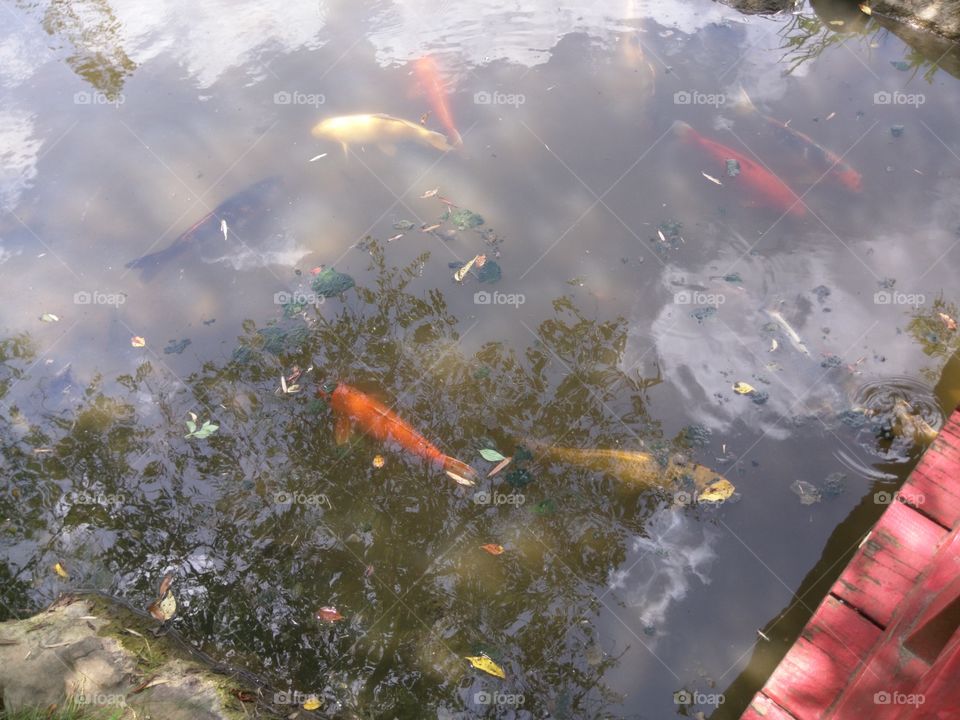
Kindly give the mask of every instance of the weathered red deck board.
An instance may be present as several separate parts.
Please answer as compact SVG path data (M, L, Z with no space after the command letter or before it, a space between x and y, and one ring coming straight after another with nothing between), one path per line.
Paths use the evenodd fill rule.
M741 720L861 720L960 720L960 484L960 408L954 413L869 535L762 690L756 694ZM886 696L902 700L885 703Z
M853 606L883 628L888 624L894 610L911 588L921 572L933 556L939 541L947 534L946 530L900 502L894 502L882 516L863 545L832 588L830 592Z
M905 711L917 711L920 704L907 702L876 703L877 694L915 696L918 685L931 665L903 647L903 641L924 616L935 609L935 605L944 601L942 594L948 588L956 592L953 582L960 571L960 531L955 530L941 543L936 557L898 608L880 644L854 676L839 700L834 711L823 717L838 719L868 717L878 720L901 717ZM931 697L930 701L939 703L939 699Z
M827 596L791 650L772 675L763 692L800 720L818 720L832 703L863 659L879 638L882 631L851 608L832 596ZM820 668L816 674L809 673L809 667Z

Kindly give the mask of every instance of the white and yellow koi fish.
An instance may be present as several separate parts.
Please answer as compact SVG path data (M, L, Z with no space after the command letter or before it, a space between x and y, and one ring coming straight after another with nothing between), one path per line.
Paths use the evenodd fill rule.
M314 126L312 132L313 137L335 140L341 144L346 155L351 144L375 145L388 155L395 155L396 144L402 142L411 142L429 146L445 152L454 149L443 134L429 130L419 124L384 114L358 114L327 118Z

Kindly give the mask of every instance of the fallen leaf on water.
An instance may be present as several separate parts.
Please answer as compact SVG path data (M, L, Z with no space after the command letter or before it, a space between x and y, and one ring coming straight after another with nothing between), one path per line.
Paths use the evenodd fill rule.
M147 609L150 614L156 619L165 622L170 619L176 614L177 608L175 597L171 591L167 590L166 594L159 600L151 604Z
M228 235L229 229L226 220L221 219L220 228L221 232L223 235L225 240L228 240Z
M475 483L471 480L470 480L451 471L445 471L447 475L458 483L462 485L469 486L474 486Z
M45 313L40 316L40 321L52 323L55 322L59 322L60 318L56 315L51 313Z
M309 162L314 162L327 156L327 153L322 153L310 159Z
M701 171L701 173L705 178L714 183L722 186L723 183L718 179L710 175L705 172Z
M828 22L828 24L834 26L843 26L846 22L842 20L832 20Z
M315 710L321 707L321 703L316 696L312 696L307 698L302 705L303 709L310 711Z
M439 223L428 226L425 226L421 228L422 233L423 232L431 232L441 227L441 223Z
M832 112L830 113L829 113L825 119L825 120L829 120L836 116L836 112Z
M392 242L399 239L403 237L404 235L403 233L399 233L387 239L387 243Z
M448 199L441 196L437 196L440 201L445 204L451 207L459 207L454 202Z
M420 199L426 199L431 198L437 195L439 191L439 187L424 192L420 197Z
M736 393L744 395L749 394L756 392L756 388L744 382L737 382L733 385L733 389Z
M501 555L504 551L504 546L497 544L484 544L479 547L492 555Z
M475 263L477 268L481 268L485 265L486 261L486 255L482 254L481 255L477 255L475 259Z
M315 614L316 618L324 622L332 623L344 619L344 617L334 606L325 606L317 610Z
M314 276L319 275L324 270L324 266L321 265L313 268L310 270L310 274Z
M957 322L950 316L942 312L938 314L940 318L943 322L948 330L953 331L957 331Z
M505 458L498 464L489 472L487 477L490 478L498 473L512 462L513 458L511 457Z
M480 256L476 256L468 262L463 266L454 274L454 279L460 283Z
M498 678L505 679L505 673L498 665L489 658L481 655L482 656L467 656L465 658L473 667Z
M385 460L383 456L378 454L373 459L372 463L374 468L378 469L384 467L385 463Z
M237 688L231 689L231 694L240 701L246 703L250 703L255 702L257 697L255 693Z
M479 451L484 460L492 462L498 462L504 460L506 456L504 456L494 449L484 448Z
M866 3L862 3L858 5L861 12L867 15L872 15L872 9Z
M210 422L209 420L204 421L198 429L196 422L196 416L191 412L191 416L195 419L186 421L187 428L190 432L183 437L188 438L205 439L216 432L219 428L219 426ZM281 376L282 382L286 380Z
M771 346L769 352L773 352L777 350L779 345L778 341L774 338L772 339L771 340Z
M137 336L133 336L131 339L131 346L135 348L140 348L145 347L146 343L145 337Z
M54 572L59 576L63 578L68 578L69 574L61 563L57 562L53 567Z
M667 240L663 232L658 228L657 232L659 237L661 241L662 242L666 244Z

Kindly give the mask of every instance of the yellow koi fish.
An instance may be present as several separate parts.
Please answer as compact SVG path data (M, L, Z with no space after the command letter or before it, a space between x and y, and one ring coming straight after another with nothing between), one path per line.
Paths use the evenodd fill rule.
M384 114L359 114L327 118L314 126L311 134L317 138L333 140L341 144L346 155L351 144L375 145L388 155L395 155L396 144L402 142L412 142L433 147L444 152L454 149L445 136L440 133L429 130L419 124Z
M695 463L682 463L671 459L664 468L652 454L643 452L612 449L581 449L553 446L536 441L527 441L528 445L537 450L542 457L614 475L626 482L650 486L662 486L680 481L686 477L692 478L702 500L717 502L732 496L735 488L726 478L705 466Z

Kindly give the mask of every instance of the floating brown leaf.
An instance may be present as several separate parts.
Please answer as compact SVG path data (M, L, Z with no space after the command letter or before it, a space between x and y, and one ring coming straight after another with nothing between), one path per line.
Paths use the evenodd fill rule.
M484 544L479 547L492 555L501 555L504 551L504 547L498 544L489 544Z

